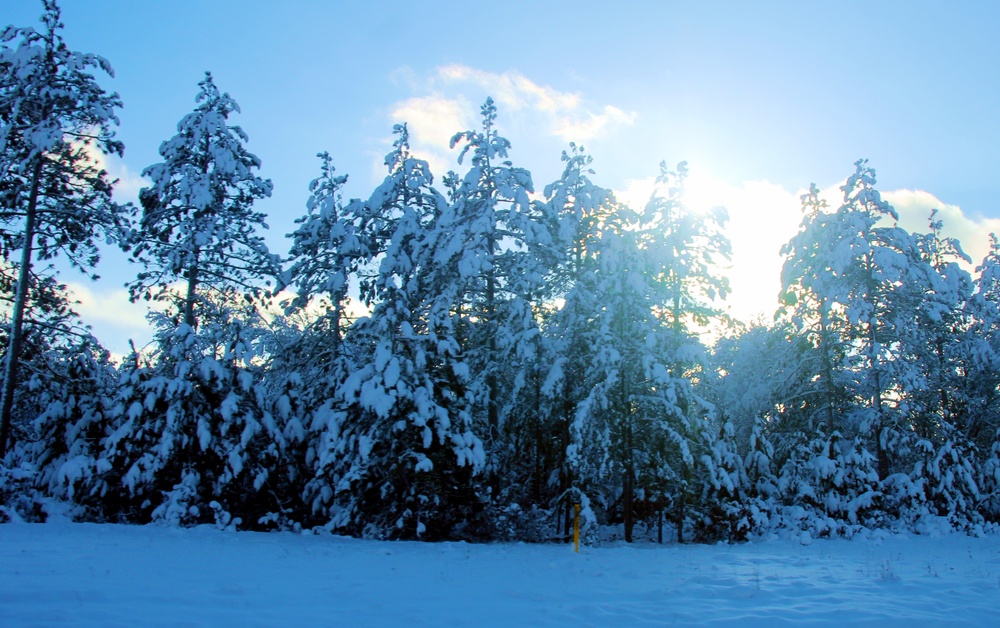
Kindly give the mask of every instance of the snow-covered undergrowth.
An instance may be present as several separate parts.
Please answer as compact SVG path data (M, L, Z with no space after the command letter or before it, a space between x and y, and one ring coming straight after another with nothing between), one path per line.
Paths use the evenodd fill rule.
M777 539L734 545L617 545L582 549L578 555L567 545L376 542L334 536L281 533L222 532L210 527L187 528L53 523L0 525L0 622L4 625L387 625L620 625L718 623L746 625L780 622L873 623L888 625L992 624L1000 598L1000 535L872 536L850 540Z

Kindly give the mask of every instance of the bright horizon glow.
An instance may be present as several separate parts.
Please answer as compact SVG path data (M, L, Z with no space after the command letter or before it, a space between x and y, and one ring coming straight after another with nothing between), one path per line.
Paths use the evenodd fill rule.
M976 265L988 247L987 233L1000 230L994 169L1000 161L1000 83L984 80L1000 62L991 27L1000 20L1000 5L874 4L856 0L834 3L712 3L636 2L620 10L587 1L570 9L554 4L512 3L502 19L488 7L447 0L411 12L394 5L346 6L303 0L287 3L179 0L168 5L110 0L61 0L69 48L105 56L116 69L116 79L100 80L124 99L119 137L127 145L124 160L109 159L109 171L121 180L115 196L132 201L143 182L137 173L160 159L156 148L175 132L177 121L193 109L197 83L207 69L243 109L233 120L251 136L248 148L262 159L261 175L275 181L275 195L257 206L269 215L268 244L275 253L287 254L294 219L304 214L308 183L319 172L315 153L328 149L340 174L350 174L345 197L366 197L385 175L382 159L390 148L392 123L408 121L415 152L428 159L438 182L449 168L462 172L446 143L454 133L477 127L481 103L490 95L498 102L498 131L512 142L510 161L531 171L538 194L563 171L559 154L573 140L594 156L594 183L612 189L641 209L648 197L632 199L657 174L659 162L689 162L688 201L692 208L726 206L733 249L731 313L741 318L770 317L776 304L781 260L777 250L799 227L799 195L814 181L834 209L842 202L839 187L858 158L868 158L879 174L879 188L899 212L902 227L925 230L930 208L940 208L947 235L957 236ZM83 300L79 311L105 345L118 355L127 351L130 336L141 347L152 334L138 323L145 306L128 304L121 286L136 273L123 254L108 250L96 271L106 279L86 284L72 271L60 275ZM8 1L0 25L37 26L42 4L36 0Z

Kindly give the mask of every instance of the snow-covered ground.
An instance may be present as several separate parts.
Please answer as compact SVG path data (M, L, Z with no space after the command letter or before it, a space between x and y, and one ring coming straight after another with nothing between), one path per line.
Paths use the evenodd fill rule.
M582 549L578 555L565 545L489 545L372 542L331 536L223 532L210 528L182 529L85 524L0 524L0 625L152 625L507 626L538 625L579 626L721 623L738 625L813 622L894 625L996 625L1000 611L1000 536L893 536L849 540L775 540L737 545L622 545Z

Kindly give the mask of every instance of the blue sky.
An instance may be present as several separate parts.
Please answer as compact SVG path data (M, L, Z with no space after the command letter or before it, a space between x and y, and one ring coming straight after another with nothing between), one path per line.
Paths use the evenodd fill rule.
M499 102L501 131L513 142L512 161L532 171L538 192L561 172L559 154L572 139L594 154L597 181L641 202L661 160L691 162L692 203L725 204L732 215L734 313L768 313L777 290L780 244L795 231L799 191L813 182L832 193L863 156L878 170L880 186L913 229L923 226L930 207L939 207L974 259L985 251L985 233L1000 229L1000 205L994 200L1000 152L1000 47L992 43L1000 2L619 2L504 2L312 2L62 0L66 39L73 49L101 54L114 65L118 77L105 83L124 98L119 137L127 144L124 162L109 164L122 181L123 201L141 185L137 173L158 159L157 146L174 133L177 121L193 108L197 83L207 69L244 109L238 118L276 191L260 207L271 216L270 246L278 253L288 252L284 236L304 210L308 182L317 172L316 152L330 150L339 172L349 174L348 196L367 196L383 173L379 162L389 146L393 122L408 120L417 147L442 174L455 166L447 137L476 123L478 108L488 94ZM99 270L106 279L95 286L67 274L97 335L115 351L124 352L130 335L143 342L142 308L123 305L121 285L133 270L111 254ZM6 0L0 24L37 25L40 1Z

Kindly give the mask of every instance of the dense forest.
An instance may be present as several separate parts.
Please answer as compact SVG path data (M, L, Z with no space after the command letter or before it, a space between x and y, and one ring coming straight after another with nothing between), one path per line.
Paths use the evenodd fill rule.
M347 176L336 173L333 156L321 154L286 256L270 251L261 235L266 219L253 205L272 191L262 160L247 150L248 135L233 121L239 105L207 75L198 85L194 108L160 146L161 161L146 168L138 205L113 201L113 182L94 154L122 154L115 132L120 97L101 88L97 76L113 73L105 58L68 49L55 0L45 0L41 29L8 27L0 37L0 325L4 363L0 429L0 520L43 520L57 512L82 521L218 525L243 529L320 530L371 538L547 541L569 536L574 504L581 504L585 539L738 540L781 529L847 536L872 528L920 530L943 524L977 534L1000 517L1000 243L976 267L932 213L922 234L901 229L866 160L857 161L837 199L823 200L815 186L803 195L800 231L782 248L781 308L769 323L748 324L725 317L726 213L693 211L685 204L686 164L664 165L647 205L632 208L594 181L591 157L580 146L568 146L561 178L537 189L529 171L515 165L491 99L482 106L480 127L456 133L451 142L463 170L435 178L426 162L411 153L407 125L395 125L384 181L365 198L344 198ZM57 259L92 275L103 245L128 250L140 270L129 286L131 299L149 301L155 341L117 362L84 327L52 263Z

